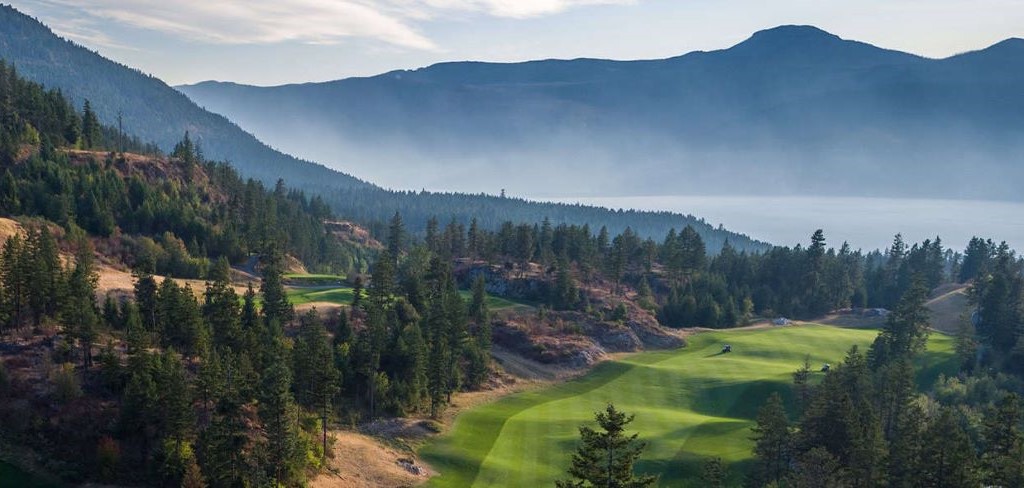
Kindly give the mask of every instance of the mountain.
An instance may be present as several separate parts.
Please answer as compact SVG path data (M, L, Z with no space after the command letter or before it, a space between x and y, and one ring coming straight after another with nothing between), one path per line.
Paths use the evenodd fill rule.
M716 251L727 241L741 250L763 250L769 246L747 236L716 227L694 216L675 213L613 210L585 205L536 202L520 198L484 195L475 187L472 194L387 190L327 167L292 157L270 148L225 118L202 109L185 96L156 78L109 60L76 44L60 38L44 25L8 6L0 6L0 60L15 66L20 76L59 90L80 108L87 97L103 123L116 126L118 112L122 113L125 130L144 142L155 141L166 153L181 139L186 130L198 141L206 158L227 161L243 175L271 183L282 177L289 186L320 197L341 217L383 232L385 222L399 211L411 232L422 233L431 217L438 217L443 225L453 219L467 226L475 218L481 228L495 230L507 221L533 224L548 219L553 224L588 224L594 232L605 226L611 234L621 233L628 227L641 237L661 240L670 230L693 226L705 241L709 250ZM379 163L371 150L365 159L348 161L346 168L373 168ZM324 156L324 162L337 162L344 153Z
M730 48L658 60L616 61L589 59L532 61L520 63L455 62L338 81L266 87L213 82L177 87L195 101L227 116L274 145L316 160L337 161L358 175L389 186L455 189L501 188L532 196L727 194L750 193L1021 199L1016 183L1024 174L1017 162L1024 154L1024 41L1014 38L985 49L943 59L930 59L844 39L810 26L784 26L763 31Z
M299 185L328 182L333 186L346 187L368 186L364 182L320 165L298 159L270 148L222 116L204 110L177 91L156 78L104 58L75 43L57 37L46 26L8 6L0 5L0 57L16 67L19 74L51 88L58 88L79 108L88 98L104 123L115 126L120 112L125 130L168 151L181 139L186 131L199 142L206 157L229 160L249 176L272 183L279 177Z

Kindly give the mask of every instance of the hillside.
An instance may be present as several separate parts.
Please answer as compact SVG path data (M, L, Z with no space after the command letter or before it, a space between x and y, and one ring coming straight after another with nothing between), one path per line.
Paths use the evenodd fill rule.
M271 184L279 178L284 178L297 185L320 184L327 182L334 187L353 187L368 186L364 182L320 165L300 160L270 148L222 116L204 110L158 79L104 58L75 43L56 37L48 27L4 4L0 9L0 57L16 67L20 75L51 88L58 88L79 108L87 98L96 106L100 121L116 127L119 112L122 116L125 130L146 141L154 142L165 151L170 151L187 130L199 141L206 156L215 160L230 160L242 173Z
M1018 200L1020 196L1011 182L1024 178L1020 165L1009 164L1024 152L1019 135L1024 131L1024 96L1018 88L1024 80L1024 40L1011 39L982 50L942 59L930 59L843 39L810 26L785 26L759 32L731 48L656 60L616 61L592 59L548 60L514 63L451 62L364 78L269 87L207 82L178 88L200 104L225 115L272 144L308 158L348 162L375 161L374 167L358 173L386 185L452 189L505 188L515 194L561 197L591 195L770 194L945 197Z
M354 159L346 151L328 155L318 160L344 172L294 158L270 148L223 117L206 111L158 79L104 58L98 54L58 37L46 26L8 6L0 6L0 59L15 66L20 76L59 90L80 110L85 98L90 99L101 122L116 127L117 113L122 112L125 131L145 142L155 142L164 152L169 152L188 130L207 159L228 161L244 177L257 179L270 186L281 178L291 187L319 196L339 215L371 228L401 211L413 231L422 232L428 218L455 219L467 226L474 217L485 228L494 228L506 221L536 223L548 217L554 223L589 224L595 231L604 225L613 233L621 232L628 227L644 236L660 239L672 228L679 229L691 224L705 239L710 249L717 250L727 241L739 248L748 250L765 249L767 245L743 235L717 228L694 216L667 212L614 211L592 206L539 203L520 198L506 198L481 194L483 188L491 195L499 193L500 187L475 186L466 193L432 192L387 190L353 178L348 173L363 175L368 169L381 167L385 156ZM404 187L418 190L423 182L417 181ZM460 173L447 172L453 179Z

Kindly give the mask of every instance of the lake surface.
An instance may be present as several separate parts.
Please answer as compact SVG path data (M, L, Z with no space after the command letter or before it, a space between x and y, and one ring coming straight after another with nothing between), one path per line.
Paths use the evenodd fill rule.
M962 251L971 237L975 235L1009 243L1015 249L1024 251L1024 202L1007 202L963 200L826 197L685 196L640 196L627 197L560 198L553 201L596 205L617 209L664 210L694 215L716 226L721 223L727 229L775 244L786 245L807 244L814 229L823 228L829 244L838 247L845 240L853 247L865 250L884 249L890 245L896 233L902 233L906 242L916 242L939 235L946 246Z

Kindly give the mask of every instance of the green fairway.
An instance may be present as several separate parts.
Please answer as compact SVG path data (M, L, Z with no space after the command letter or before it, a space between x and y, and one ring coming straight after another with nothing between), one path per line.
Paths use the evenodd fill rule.
M515 301L504 298L491 295L488 294L486 300L489 310L501 310L519 307L520 308L529 308L533 306L525 302ZM460 290L459 294L468 304L472 297L472 292L468 290Z
M314 302L327 302L347 305L351 304L354 294L353 288L347 287L316 287L312 288L291 288L287 289L287 294L290 300L293 305L301 305Z
M355 289L345 286L321 286L311 285L309 286L292 286L287 288L286 292L292 305L301 305L314 302L328 302L341 305L347 305L351 304ZM527 308L532 306L525 303L513 301L504 298L488 295L487 303L490 310L504 310L518 307ZM301 280L322 280L337 279L340 277L330 277L326 275L294 275ZM460 294L464 300L469 301L471 297L471 292L463 290Z
M612 401L621 410L637 415L631 427L649 444L637 469L661 475L660 486L698 486L699 464L704 457L719 456L732 467L733 484L739 483L751 453L750 427L759 407L773 390L787 395L792 373L808 354L815 371L824 362L839 363L852 344L867 348L878 332L807 324L799 327L712 332L695 335L684 350L635 354L621 360L605 362L580 379L541 390L525 392L461 413L449 432L422 448L420 454L440 473L430 484L441 487L501 487L552 486L555 479L562 477L578 439L578 425L593 421L593 413ZM933 333L923 360L925 367L918 380L930 383L941 372L956 371L951 338ZM732 344L733 353L720 354L722 343Z

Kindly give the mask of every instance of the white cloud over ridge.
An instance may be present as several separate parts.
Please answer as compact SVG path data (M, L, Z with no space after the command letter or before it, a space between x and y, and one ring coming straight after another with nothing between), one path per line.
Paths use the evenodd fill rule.
M79 14L75 23L59 31L73 38L90 38L95 42L98 23L112 21L132 27L160 32L191 41L221 44L266 44L286 42L300 42L312 44L332 44L353 38L370 39L398 47L420 50L436 50L439 46L418 31L417 23L450 16L471 14L507 18L525 18L555 14L574 7L605 4L631 4L637 0L84 0L41 0L42 3L77 10Z

